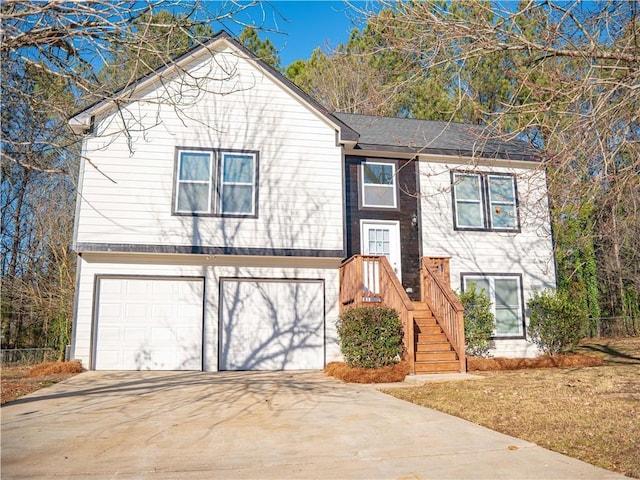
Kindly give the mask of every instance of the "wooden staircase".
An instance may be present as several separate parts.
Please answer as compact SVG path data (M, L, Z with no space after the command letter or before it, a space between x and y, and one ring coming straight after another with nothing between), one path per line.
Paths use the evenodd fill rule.
M427 305L422 302L412 302L414 308L413 312L415 339L415 374L438 373L456 373L460 371L460 362L459 358L433 314Z
M339 300L341 313L348 308L366 305L383 305L396 309L403 326L403 359L408 360L411 374L434 373L466 372L466 363L462 306L449 286L448 257L423 257L421 264L421 301L412 303L386 257L355 255L342 263L339 270L340 284Z

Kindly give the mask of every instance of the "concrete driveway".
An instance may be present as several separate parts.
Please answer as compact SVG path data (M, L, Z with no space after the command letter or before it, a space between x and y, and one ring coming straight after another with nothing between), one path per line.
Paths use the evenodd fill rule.
M403 402L377 391L375 387L344 384L317 372L228 372L224 373L154 372L87 372L2 407L2 480L13 478L105 478L200 479L223 478L400 478L404 479L449 478L559 479L576 478L626 478L442 413Z

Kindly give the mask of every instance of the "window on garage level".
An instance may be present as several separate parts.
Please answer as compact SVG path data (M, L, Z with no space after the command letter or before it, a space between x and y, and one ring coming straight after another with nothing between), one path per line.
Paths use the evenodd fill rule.
M477 292L483 291L491 301L492 309L496 322L494 336L498 338L513 337L524 338L524 319L522 297L522 278L520 274L493 274L489 275L479 274L462 274L463 287L465 291L471 284L475 284Z
M212 149L178 149L175 185L174 213L180 215L256 216L258 153L253 152Z
M517 207L516 181L514 175L504 174L490 174L459 172L452 172L452 192L454 208L454 225L457 230L519 231Z
M362 207L388 208L397 208L396 177L395 163L367 162L362 163L362 172L361 176L362 182Z

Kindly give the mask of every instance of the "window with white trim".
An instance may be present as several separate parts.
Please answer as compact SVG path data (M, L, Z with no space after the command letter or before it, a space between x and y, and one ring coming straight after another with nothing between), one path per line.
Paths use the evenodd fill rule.
M252 215L254 212L255 198L255 156L251 154L222 152L222 161L220 191L220 211L224 214L245 214Z
M190 215L215 215L256 216L257 153L220 150L191 149L178 149L175 190L174 213Z
M361 166L362 192L362 207L389 208L397 208L396 177L396 167L394 163L371 162L363 162Z
M452 191L454 207L454 225L457 230L481 230L514 231L519 230L517 206L516 184L514 175L502 174L489 174L458 172L452 172L452 179L453 186Z
M524 319L522 301L522 287L520 275L500 275L462 274L463 289L467 290L471 284L475 284L477 292L483 291L491 301L493 314L496 320L496 325L494 333L494 337L524 337Z

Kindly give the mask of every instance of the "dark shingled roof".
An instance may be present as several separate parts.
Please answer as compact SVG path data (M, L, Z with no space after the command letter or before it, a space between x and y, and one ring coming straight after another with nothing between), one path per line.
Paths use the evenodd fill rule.
M356 149L396 152L405 152L444 155L448 155L533 161L537 161L537 152L527 143L518 139L502 140L495 136L488 135L489 132L486 127L478 125L403 118L380 117L342 113L334 113L335 116L360 135Z

